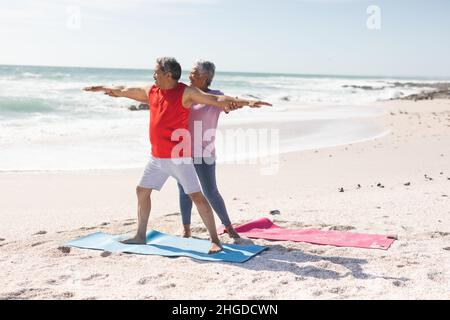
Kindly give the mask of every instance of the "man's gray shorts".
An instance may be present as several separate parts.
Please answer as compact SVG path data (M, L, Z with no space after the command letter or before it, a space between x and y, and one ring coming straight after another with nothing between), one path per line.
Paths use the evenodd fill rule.
M180 184L186 194L190 194L202 191L201 190L193 162L192 158L161 158L151 157L145 169L142 177L138 185L141 187L149 189L155 189L160 191L169 176L174 177Z

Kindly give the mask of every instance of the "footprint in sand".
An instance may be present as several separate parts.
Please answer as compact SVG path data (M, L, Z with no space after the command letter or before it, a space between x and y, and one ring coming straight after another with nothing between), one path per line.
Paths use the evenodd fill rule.
M57 285L59 284L58 280L52 279L49 280L48 281L47 279L46 284L51 285Z
M444 248L443 249L443 250L450 251L450 247L446 247Z
M177 212L169 214L163 215L167 217L173 216L177 216L181 214Z
M47 234L47 231L40 231L34 234L32 235L43 235Z
M339 225L337 226L332 226L328 229L330 230L335 231L346 231L353 230L356 228L352 226Z
M31 247L35 247L49 242L50 241L41 241L43 242L38 242L31 245Z
M259 295L251 295L253 296L249 296L248 299L249 300L264 300L266 299L267 301L268 297L267 296Z
M164 276L164 274L160 273L160 274L153 276L147 276L140 279L139 278L138 284L143 285L144 285L152 281L154 281L158 279L159 278L163 278Z
M1 295L0 300L8 300L25 299L29 299L37 297L40 293L42 293L49 290L45 289L42 289L28 288L27 289L23 289L7 293L6 296L2 296Z
M311 225L302 223L303 222L292 222L288 225L291 227L298 228L306 228L311 227Z
M96 229L96 227L83 227L77 230L83 231L87 231Z
M64 293L51 296L55 299L66 299L73 298L75 295L75 293L71 292L64 292Z
M1 238L0 237L0 242L5 241L7 239Z
M428 279L436 282L441 282L443 279L443 273L441 272L429 272L427 275Z
M193 232L199 233L201 232L205 232L208 230L204 227L194 227L190 230Z
M109 274L103 274L95 273L97 274L93 274L86 278L83 278L82 281L90 281L96 279L101 280L105 279L109 277Z
M112 255L112 253L107 251L105 251L101 253L100 256L103 257L108 257Z
M153 279L153 277L146 277L139 279L137 283L140 285L144 285L152 281Z
M322 291L318 290L314 291L312 294L315 296L320 296L324 293Z
M67 254L71 252L71 248L70 247L60 246L61 247L56 248L60 251L65 254Z
M328 290L329 293L336 294L341 294L345 292L345 288L339 287L333 287L335 288L330 288L332 289Z
M403 281L395 280L397 281L393 281L392 284L397 287L405 287L406 285Z
M253 283L254 283L258 282L262 280L262 278L255 278L250 281Z
M127 222L122 224L124 225L122 226L128 226L136 224L136 222Z
M174 283L170 283L170 284L158 286L159 289L168 289L175 288L176 286L176 284Z
M106 222L102 222L104 223L100 224L100 226L106 226L110 224L111 223Z
M429 234L432 239L437 238L445 237L450 235L450 233L448 232L434 231Z

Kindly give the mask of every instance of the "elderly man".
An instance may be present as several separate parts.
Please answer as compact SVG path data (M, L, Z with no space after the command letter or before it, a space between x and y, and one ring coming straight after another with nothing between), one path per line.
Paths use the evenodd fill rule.
M129 244L146 244L146 232L151 209L151 194L153 190L160 190L169 176L174 177L196 206L201 217L209 233L212 244L209 253L216 253L222 250L221 244L217 234L214 218L211 207L203 195L200 188L191 156L191 148L179 148L179 142L172 137L177 130L189 131L189 121L190 107L194 104L213 105L228 110L229 108L246 106L255 107L270 105L269 103L258 101L252 101L225 96L208 94L197 88L189 87L183 83L179 82L181 75L181 66L174 58L163 57L157 59L153 77L155 81L154 85L145 87L126 87L122 86L110 87L100 86L86 87L84 91L102 92L113 97L124 97L145 103L149 103L150 109L150 126L149 131L152 150L152 155L145 169L142 177L136 189L138 201L138 230L134 237L123 242Z

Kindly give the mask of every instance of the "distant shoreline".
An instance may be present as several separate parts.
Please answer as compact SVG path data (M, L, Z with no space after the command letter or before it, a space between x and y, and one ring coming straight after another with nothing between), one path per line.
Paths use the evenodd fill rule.
M450 81L450 76L432 76L409 75L410 76L402 75L360 75L350 74L346 75L342 74L304 74L300 73L270 72L239 71L225 71L218 70L216 74L227 74L231 75L240 74L247 76L260 76L264 75L271 76L284 76L288 77L321 78L351 79L383 79L387 80L391 79L408 80L421 80L430 81L434 80L439 81ZM75 69L98 70L110 70L142 72L147 72L152 69L152 67L146 68L115 67L104 67L82 66L62 66L40 65L16 65L0 64L0 68L5 67L18 67L41 68ZM186 67L182 74L187 74L188 72Z

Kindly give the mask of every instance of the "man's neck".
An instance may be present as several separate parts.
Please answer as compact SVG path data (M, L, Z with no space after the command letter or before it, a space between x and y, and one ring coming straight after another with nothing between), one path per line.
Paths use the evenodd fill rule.
M165 90L169 89L173 89L173 88L177 87L178 83L178 81L174 81L163 85L158 86L161 88L159 89L165 89Z

